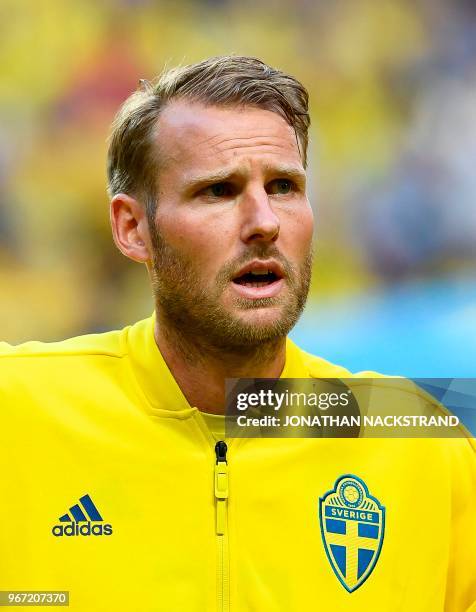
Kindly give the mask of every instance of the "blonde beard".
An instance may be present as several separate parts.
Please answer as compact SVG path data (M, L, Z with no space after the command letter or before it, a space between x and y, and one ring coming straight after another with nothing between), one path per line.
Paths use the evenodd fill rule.
M212 288L200 286L200 275L193 262L171 247L162 237L155 227L150 227L154 250L152 276L152 283L158 318L168 336L173 337L176 345L180 346L182 353L190 356L198 345L202 351L212 352L217 355L225 353L230 354L250 355L266 351L284 338L295 325L304 307L309 289L312 266L312 253L311 249L298 271L281 255L274 245L256 244L240 258L224 265L217 276ZM233 303L242 310L258 309L281 306L281 314L273 321L268 323L246 322L229 312L220 302L220 297L230 281L233 272L254 257L272 257L278 260L285 270L285 279L289 288L285 297L265 298L252 301L237 297Z

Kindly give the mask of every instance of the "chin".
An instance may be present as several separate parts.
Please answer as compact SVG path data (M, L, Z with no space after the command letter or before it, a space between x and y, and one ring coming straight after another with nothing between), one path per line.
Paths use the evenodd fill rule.
M232 310L231 314L238 320L248 324L265 325L270 325L277 324L285 315L285 311L286 309L282 303L276 304L257 304L248 304L243 308L237 308Z
M290 318L283 314L282 309L273 308L261 309L240 314L236 319L242 324L243 328L252 333L250 335L267 340L275 339L285 336L291 330L295 323L294 318L291 322Z

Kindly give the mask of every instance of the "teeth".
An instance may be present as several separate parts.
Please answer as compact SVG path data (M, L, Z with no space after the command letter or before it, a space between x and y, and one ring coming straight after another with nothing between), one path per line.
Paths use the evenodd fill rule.
M260 270L251 270L250 273L252 275L258 276L262 275L266 275L270 273L270 270L268 269L264 269Z

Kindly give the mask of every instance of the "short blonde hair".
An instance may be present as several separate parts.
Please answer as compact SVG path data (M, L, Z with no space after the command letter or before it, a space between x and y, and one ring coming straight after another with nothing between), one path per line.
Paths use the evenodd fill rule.
M140 81L140 87L122 105L113 122L108 151L108 189L110 197L122 192L144 200L149 212L155 211L160 150L160 139L154 142L155 128L161 111L172 99L185 99L215 106L252 106L279 113L295 131L304 167L307 159L308 131L310 122L308 110L308 93L304 86L295 78L266 64L257 58L242 56L220 56L210 58L198 63L165 70L154 82Z

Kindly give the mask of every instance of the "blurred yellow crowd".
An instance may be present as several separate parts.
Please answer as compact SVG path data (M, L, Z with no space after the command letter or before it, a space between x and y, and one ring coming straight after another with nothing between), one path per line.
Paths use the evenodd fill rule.
M115 111L142 78L152 78L166 66L192 62L208 56L232 53L253 55L298 77L310 90L312 118L309 193L317 216L316 295L352 292L413 275L431 275L474 265L476 226L473 200L476 190L476 177L467 157L476 152L475 98L476 86L475 10L470 2L434 0L336 0L332 2L307 0L217 1L186 2L131 0L126 1L4 0L0 7L0 57L3 70L0 82L0 302L1 338L15 343L30 338L52 340L77 333L109 329L148 315L153 308L144 268L125 260L116 250L110 237L105 171L108 129Z

